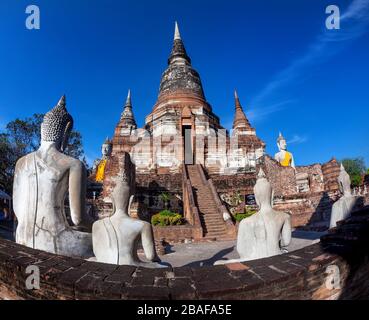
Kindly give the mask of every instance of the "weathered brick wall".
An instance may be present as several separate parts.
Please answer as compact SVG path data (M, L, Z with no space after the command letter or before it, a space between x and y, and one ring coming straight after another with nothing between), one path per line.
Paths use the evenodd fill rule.
M182 174L178 173L178 174L147 175L138 174L136 177L136 196L137 200L145 204L148 216L159 212L165 208L164 204L160 197L163 192L170 194L170 210L183 214L182 183Z
M256 182L256 175L251 173L244 173L246 174L226 175L210 175L214 185L218 193L227 193L239 191L243 194L253 194L253 188Z
M324 182L324 178L322 170L322 166L319 164L312 164L314 165L306 166L302 166L296 167L296 172L299 173L307 173L309 177L309 182L310 192L312 193L323 192L325 189Z
M162 239L168 243L175 243L184 242L187 240L197 240L202 238L202 228L196 228L190 225L182 225L180 226L167 226L163 227L157 226L153 227L154 235L155 239Z
M182 173L176 174L170 174L152 175L136 174L136 183L137 189L146 188L152 190L161 191L182 192Z
M316 193L304 193L296 195L282 198L284 199L275 201L274 209L281 211L288 212L291 216L292 227L298 227L308 225L306 224L322 221L328 221L330 217L332 207L334 202L338 200L340 196L337 192L329 192L331 193L323 192Z
M265 173L268 179L272 186L275 196L286 196L296 194L297 190L296 180L295 175L295 170L291 167L283 167L276 161L268 156L265 156L264 167Z
M338 190L336 181L338 176L337 171L338 164L334 159L323 165L318 164L296 167L296 171L290 167L282 167L277 161L266 155L262 167L266 174L273 188L275 199L275 209L282 211L289 212L291 215L293 227L302 226L308 223L312 223L322 221L328 221L333 203L339 198ZM253 194L253 188L256 181L256 173L244 175L224 176L211 176L218 191L224 198L231 198L237 191L243 196L249 194ZM296 174L304 173L308 175L309 188L309 192L297 192Z
M369 279L367 272L369 265L369 209L357 213L322 238L322 243L315 244L288 254L257 260L220 266L197 268L188 267L157 269L145 269L140 267L111 265L85 261L81 259L59 256L28 248L6 240L0 240L0 298L5 299L178 299L346 299L369 298ZM24 269L31 264L40 267L41 282L39 290L27 290L25 286L26 274ZM340 288L330 288L327 284L329 279L328 269L331 265L339 271Z
M325 190L327 191L338 190L339 188L338 181L338 177L340 173L340 166L338 162L337 162L335 158L333 158L333 159L326 163L322 165L322 170L324 178Z

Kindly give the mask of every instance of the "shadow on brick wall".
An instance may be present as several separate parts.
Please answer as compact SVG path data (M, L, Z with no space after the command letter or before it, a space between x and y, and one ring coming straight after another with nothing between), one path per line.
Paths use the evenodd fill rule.
M308 226L309 225L316 223L326 221L328 225L329 224L332 208L334 202L332 200L329 196L327 192L324 192L322 198L321 198L317 207L315 211L310 218L308 222Z
M369 299L369 268L368 264L369 258L369 207L364 208L355 212L348 218L344 221L339 222L336 228L332 228L329 233L321 238L321 242L327 253L340 256L346 263L348 267L348 273L344 283L341 283L342 288L341 293L338 299L344 300L355 299Z

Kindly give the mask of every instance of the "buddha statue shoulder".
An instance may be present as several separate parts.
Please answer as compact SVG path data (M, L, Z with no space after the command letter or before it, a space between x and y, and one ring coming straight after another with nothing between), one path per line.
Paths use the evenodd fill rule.
M65 96L63 96L55 107L45 115L41 127L41 143L39 149L19 159L16 165L13 189L13 199L14 209L18 222L16 233L16 242L33 248L63 255L87 257L92 255L92 242L91 233L85 232L91 229L91 221L85 211L86 170L82 162L63 153L67 145L70 132L73 126L73 119L67 111L65 103ZM68 195L72 227L68 223L63 203Z

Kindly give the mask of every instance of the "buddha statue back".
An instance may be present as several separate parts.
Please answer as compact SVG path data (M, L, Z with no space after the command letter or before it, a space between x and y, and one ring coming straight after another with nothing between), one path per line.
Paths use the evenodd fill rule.
M260 169L254 191L256 202L260 210L251 216L242 220L239 225L237 244L237 251L241 259L218 261L214 264L222 264L259 259L276 255L282 254L290 243L291 239L291 226L290 217L287 213L276 211L272 208L272 203L273 195L272 188L265 175L262 169Z
M85 257L92 256L92 243L91 234L83 231L88 231L91 223L85 212L85 179L86 171L82 162L63 153L66 146L73 123L73 119L67 111L65 104L65 97L63 96L55 107L45 115L41 128L41 144L38 150L23 157L17 161L15 172L13 191L13 197L14 209L18 222L16 233L16 242L33 248L63 255ZM68 224L64 208L64 203L69 190L69 203L71 219L74 226Z
M113 210L112 216L96 221L93 225L92 233L93 235L93 250L97 261L107 263L122 265L131 265L142 266L150 268L165 267L161 264L156 252L152 227L150 223L137 219L133 218L129 216L129 209L134 197L135 183L135 166L131 161L130 155L124 151L124 153L112 156L110 160L111 172L112 176L111 183ZM142 244L146 257L149 262L144 262L140 260L137 254L137 250L140 240Z

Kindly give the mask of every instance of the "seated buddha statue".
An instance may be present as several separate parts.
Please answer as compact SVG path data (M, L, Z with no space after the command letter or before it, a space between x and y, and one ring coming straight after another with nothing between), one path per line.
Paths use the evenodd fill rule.
M337 222L345 219L350 216L350 215L353 210L358 199L358 196L352 195L351 184L351 180L343 165L341 163L340 173L338 179L339 184L339 188L342 194L342 196L339 200L334 203L332 208L330 222L330 228L336 227Z
M126 152L121 155L112 157L111 161L112 167L115 171L111 171L112 177L111 181L112 185L112 192L111 196L113 204L113 215L95 222L92 229L93 245L93 250L96 257L96 261L106 263L121 265L128 265L141 266L149 268L167 267L161 264L156 252L152 227L150 223L130 217L129 210L133 200L135 184L135 167L131 160L130 155ZM137 250L140 240L142 244L146 258L148 262L141 261L138 256Z
M41 127L41 143L39 149L19 159L16 164L13 189L13 197L14 211L18 221L16 233L16 242L29 247L63 255L83 257L88 257L92 255L92 240L91 233L85 232L91 229L91 222L85 211L86 170L82 162L63 153L67 145L69 135L73 125L73 119L67 111L64 95L55 107L45 115ZM74 225L70 226L67 221L64 209L64 203L68 193L71 220Z
M290 217L287 213L274 210L272 206L273 196L273 190L262 169L261 168L254 189L255 199L260 211L249 217L244 219L240 222L239 227L237 241L237 250L241 259L225 260L218 261L214 264L222 264L254 260L281 254L286 252L286 247L290 244L292 231Z
M288 166L295 168L294 158L293 157L292 153L288 152L287 149L287 143L284 137L283 137L281 133L279 133L279 136L277 140L277 144L279 151L279 152L275 154L275 160L277 160L281 165L285 167L290 167Z
M105 141L102 145L101 151L102 153L102 158L94 164L94 171L96 172L95 177L95 182L99 182L102 183L104 179L105 175L105 170L107 161L111 154L112 150L112 144L111 142L107 137Z

